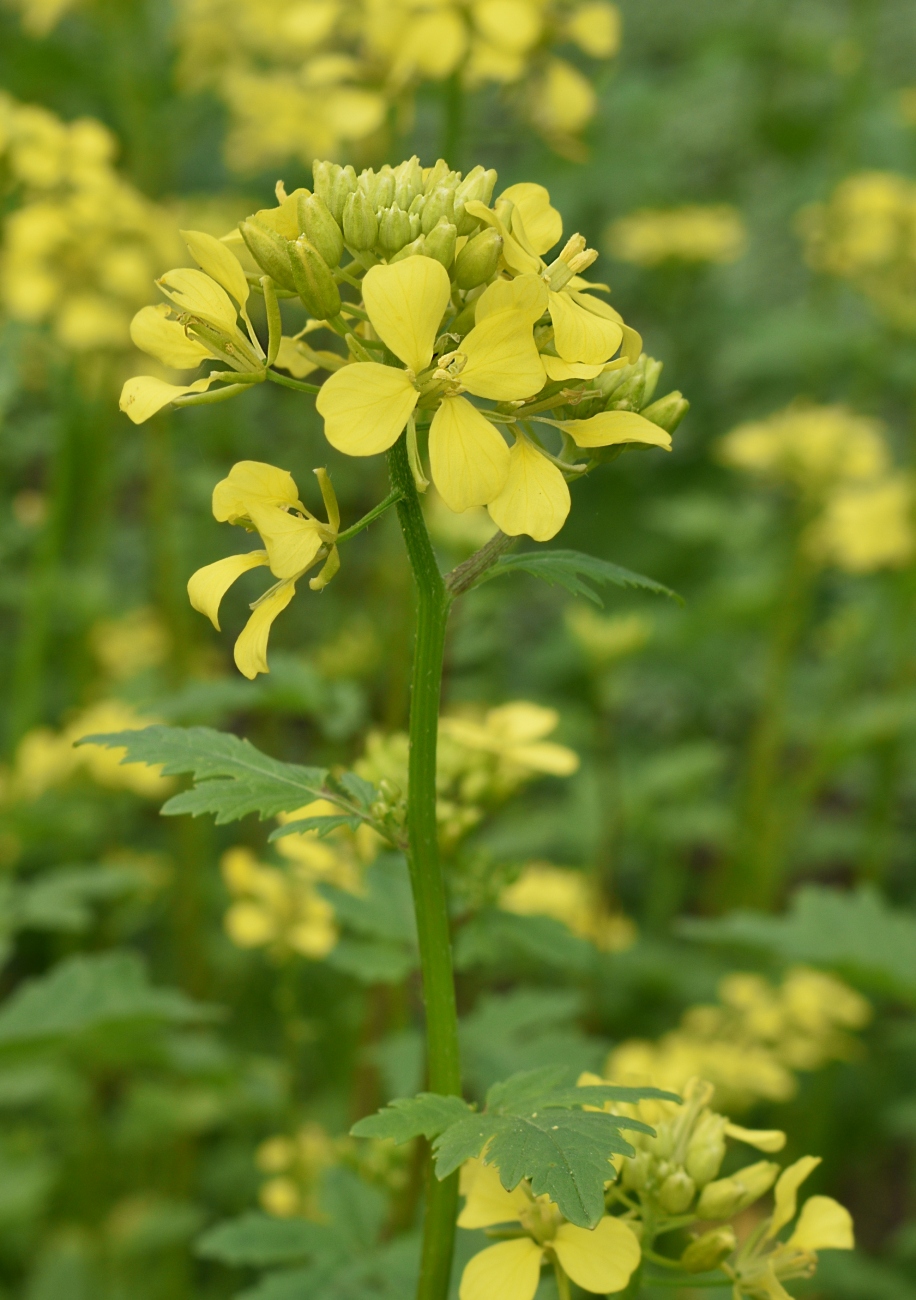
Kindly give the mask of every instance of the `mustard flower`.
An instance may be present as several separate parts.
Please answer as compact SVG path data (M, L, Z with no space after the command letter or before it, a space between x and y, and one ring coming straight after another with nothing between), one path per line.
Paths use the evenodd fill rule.
M503 1187L497 1167L472 1159L461 1170L461 1190L467 1199L458 1219L458 1227L470 1229L519 1224L519 1234L479 1251L465 1267L459 1290L459 1300L533 1300L539 1284L542 1262L555 1262L574 1283L589 1292L604 1295L624 1290L640 1261L640 1246L634 1231L620 1219L606 1214L592 1230L581 1228L567 1222L547 1196L534 1197L529 1183L523 1179L512 1192Z
M259 533L265 547L219 560L196 571L189 580L188 591L192 606L207 616L218 630L218 608L228 588L244 573L256 567L268 567L278 581L253 604L251 617L235 643L234 656L237 667L249 680L268 669L266 654L269 634L273 622L293 598L298 580L322 558L325 562L319 574L308 583L313 590L321 590L340 568L336 542L340 519L335 495L325 470L316 470L328 516L326 524L312 515L300 501L297 487L289 472L259 462L245 461L235 464L228 477L216 485L213 494L213 516L219 521L237 524Z

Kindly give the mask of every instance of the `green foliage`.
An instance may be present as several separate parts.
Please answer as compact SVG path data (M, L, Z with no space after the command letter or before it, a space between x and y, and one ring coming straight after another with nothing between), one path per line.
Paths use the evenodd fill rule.
M663 584L608 561L571 550L540 550L501 556L479 581L484 582L508 572L524 572L549 584L562 587L571 594L584 596L594 604L601 606L603 601L585 579L600 587L608 585L645 590L681 601L678 595Z

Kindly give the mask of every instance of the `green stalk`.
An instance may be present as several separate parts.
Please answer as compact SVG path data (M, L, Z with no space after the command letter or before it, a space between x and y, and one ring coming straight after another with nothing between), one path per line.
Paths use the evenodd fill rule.
M392 489L401 493L397 511L415 583L417 612L409 723L408 829L410 870L418 932L426 1017L428 1089L446 1095L461 1095L457 1016L447 898L439 854L436 815L436 765L439 707L445 639L450 600L431 545L409 463L403 434L387 456ZM422 1256L417 1300L445 1300L449 1287L458 1197L458 1173L440 1182L428 1160Z

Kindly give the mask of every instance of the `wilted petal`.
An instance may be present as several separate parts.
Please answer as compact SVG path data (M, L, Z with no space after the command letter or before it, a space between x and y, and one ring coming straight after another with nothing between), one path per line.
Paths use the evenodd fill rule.
M501 1242L476 1254L465 1267L459 1290L459 1300L533 1300L539 1284L542 1248L528 1237Z
M514 311L504 311L487 317L473 328L461 344L460 351L467 360L459 376L460 384L473 394L499 401L523 399L536 394L544 384L546 375L534 341L531 315Z
M445 398L432 420L429 439L429 454L433 481L446 504L454 511L461 512L471 507L484 505L495 497L505 484L509 466L509 448L493 425L464 397Z
M136 347L159 360L165 366L179 370L196 369L203 360L211 356L207 348L195 340L188 338L183 327L178 321L169 319L169 309L163 304L142 308L134 317L130 326L130 336Z
M795 1228L787 1243L789 1247L815 1252L825 1249L854 1249L853 1223L849 1211L833 1198L818 1195L810 1197L804 1205Z
M558 421L557 425L570 434L579 447L599 447L630 443L638 443L660 447L671 451L671 435L636 412L616 410L601 412L587 419Z
M218 615L221 600L231 585L245 572L268 564L267 552L259 549L250 552L231 556L198 569L190 578L187 585L188 597L193 608L208 617L216 629L220 630Z
M525 438L519 438L510 453L509 475L501 494L487 506L492 519L503 532L511 536L527 534L537 541L548 541L562 528L570 509L570 493L562 473Z
M440 263L431 257L412 256L392 265L379 265L370 269L363 280L363 297L371 323L381 339L404 364L416 374L430 365L434 343L450 296L451 288L448 273Z
M305 512L299 499L298 488L289 472L267 463L246 460L235 464L226 478L217 483L212 493L212 509L216 521L234 523L239 519L248 517L251 505L270 506L288 506Z
M542 256L561 239L563 226L561 214L551 206L549 193L545 187L532 183L519 183L509 187L500 195L500 199L507 199L511 201L520 217L527 240L534 252Z
M270 629L275 618L286 608L295 593L295 583L290 581L284 583L255 606L245 627L235 643L234 660L240 672L252 681L258 673L269 673L266 654Z
M623 336L622 326L616 321L596 314L574 301L570 294L549 291L549 302L551 318L554 329L554 339L557 351L563 360L588 364L602 364L611 358L620 346Z
M247 301L250 290L247 279L239 261L222 241L205 232L193 231L179 231L190 252L203 271L225 289L242 308Z
M797 1204L797 1192L799 1187L822 1161L820 1157L807 1156L802 1158L782 1171L776 1183L774 1193L775 1206L772 1218L766 1236L773 1237L795 1216Z
M325 420L325 434L330 444L343 453L353 456L368 456L387 450L397 439L416 405L419 395L404 371L372 362L348 365L331 376L322 387L316 401L316 408Z
M593 1231L566 1223L559 1227L552 1245L563 1269L574 1283L587 1291L603 1295L620 1291L626 1287L641 1258L640 1246L634 1232L617 1217L604 1216Z
M187 394L205 392L212 381L210 377L200 379L189 385L172 385L151 376L137 376L126 381L123 386L118 406L134 423L140 425L177 398Z
M475 323L480 324L486 317L505 311L515 311L530 317L532 325L546 311L548 304L547 286L539 276L532 274L523 274L510 279L498 279L487 287L476 302Z
M237 325L237 311L223 287L201 270L190 268L179 268L165 273L157 282L164 292L181 310L197 316L217 326L230 331L235 330Z
M478 1158L466 1162L461 1171L461 1192L466 1198L466 1203L457 1221L459 1226L467 1229L482 1228L499 1224L519 1221L519 1214L532 1204L521 1183L512 1191L507 1191L502 1185L498 1168L494 1165L488 1165Z

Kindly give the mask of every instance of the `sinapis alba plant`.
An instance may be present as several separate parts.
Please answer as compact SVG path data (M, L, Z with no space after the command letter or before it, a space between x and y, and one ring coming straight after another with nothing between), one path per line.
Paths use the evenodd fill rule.
M184 234L198 268L170 270L157 281L166 301L140 310L130 328L135 343L168 369L206 372L178 384L140 375L125 383L120 406L136 424L164 409L229 400L267 381L315 398L329 445L351 458L387 455L391 491L359 521L344 520L327 469L315 468L322 508L307 506L304 479L272 465L242 460L213 490L213 515L256 536L257 545L207 565L189 579L190 602L218 627L220 601L231 584L252 568L267 568L272 577L235 644L235 663L248 678L268 670L268 632L304 578L318 591L336 575L347 541L395 506L415 584L417 611L409 735L372 739L354 772L326 771L271 760L243 741L202 728L155 727L108 737L106 743L162 766L162 773L194 772L201 784L172 798L165 811L212 812L225 822L248 814L288 815L281 836L306 836L292 869L284 874L237 850L223 865L234 902L226 921L237 942L284 955L332 953L337 932L320 899L347 859L353 888L380 843L408 857L426 1013L428 1093L404 1100L355 1127L359 1136L434 1139L436 1157L427 1183L419 1297L444 1300L450 1272L461 1164L482 1157L499 1168L508 1190L523 1186L554 1204L532 1240L571 1243L566 1262L558 1246L530 1247L528 1268L552 1251L572 1277L623 1285L638 1260L634 1234L603 1214L610 1156L635 1152L620 1130L650 1131L641 1119L601 1111L604 1102L672 1095L602 1083L579 1089L564 1067L515 1076L491 1089L482 1113L462 1100L449 912L441 856L492 805L538 774L569 775L577 755L550 739L558 715L527 702L438 719L446 627L451 603L478 583L517 567L581 593L591 581L660 586L600 560L567 550L508 553L519 537L547 542L560 531L572 507L570 484L630 449L667 449L688 404L677 392L655 399L661 365L643 355L640 338L600 296L607 288L582 278L597 256L577 233L564 241L561 218L541 185L517 184L494 197L496 174L477 166L465 177L440 162L424 169L416 157L376 172L316 162L313 190L277 191L278 206L255 213L222 241L197 231ZM449 513L485 507L496 530L483 547L448 575L441 573L419 501L432 482ZM583 1243L610 1239L619 1262L576 1265ZM268 337L260 338L248 309L254 293L263 297ZM314 835L331 837L330 864L315 857Z

